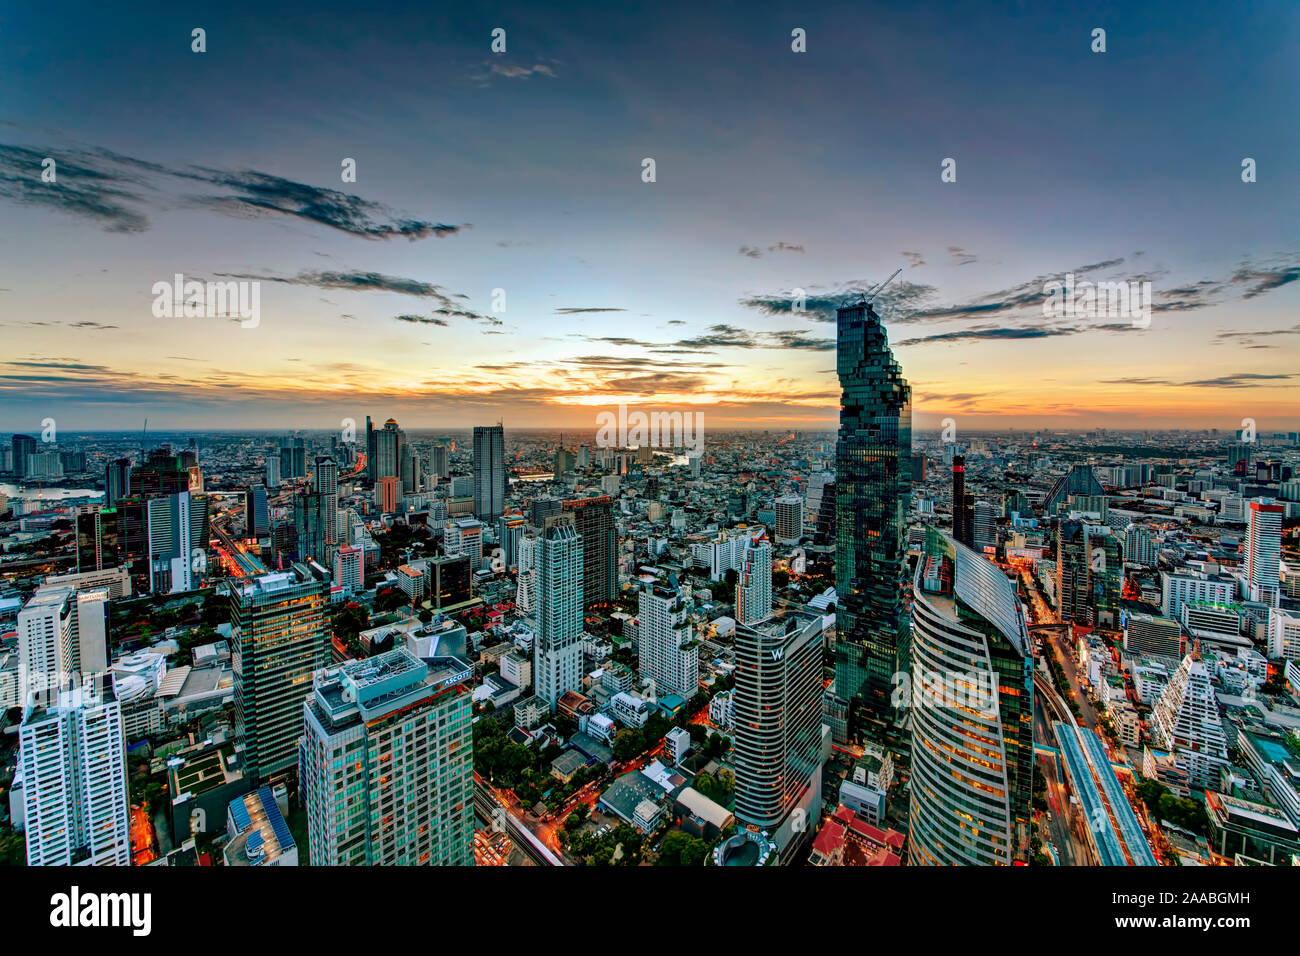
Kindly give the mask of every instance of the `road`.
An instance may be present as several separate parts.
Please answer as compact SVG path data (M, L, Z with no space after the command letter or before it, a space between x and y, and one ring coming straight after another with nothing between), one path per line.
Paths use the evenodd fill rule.
M538 866L564 866L563 860L543 843L524 823L501 802L492 788L475 773L475 811L482 820L493 825L503 825L515 846Z

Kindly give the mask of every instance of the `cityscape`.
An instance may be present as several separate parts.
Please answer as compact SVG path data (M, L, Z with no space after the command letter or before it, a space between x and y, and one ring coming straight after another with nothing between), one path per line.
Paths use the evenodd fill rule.
M486 868L905 867L884 898L905 898L917 867L1151 868L1161 877L1110 878L1092 904L1117 926L1158 897L1176 928L1252 927L1245 873L1300 864L1300 258L1294 248L1296 135L1269 124L1294 109L1296 10L1276 3L1241 12L1225 60L1260 66L1223 149L1207 157L1197 111L1232 97L1232 78L1205 79L1198 45L1226 13L1211 3L1130 13L1059 14L1010 3L1003 35L952 10L795 14L759 6L740 22L709 11L619 11L576 4L530 12L413 11L360 35L342 22L305 24L281 49L246 14L140 16L139 31L91 12L62 38L33 11L13 14L3 79L49 80L49 106L20 105L0 125L0 206L6 218L0 304L0 867L166 868L441 866ZM1157 143L1116 116L1131 152L1119 171L1089 142L1068 158L1024 135L1068 85L1090 115L1128 100L1168 105L1166 180L1141 160ZM51 927L125 925L85 879L53 883ZM837 38L876 27L898 116L842 86L874 77ZM1141 47L1167 28L1177 54L1157 73ZM1203 189L1200 209L1155 195L1173 180ZM806 107L809 126L775 148L784 111ZM48 73L64 43L87 45L66 78ZM124 54L99 88L86 77L112 46ZM1043 69L1042 43L1061 43L1040 87L1015 77ZM172 93L155 90L144 60L175 77ZM337 105L312 101L312 85L337 83ZM423 62L442 88L408 86ZM989 96L1016 109L975 120ZM1210 893L1176 906L1171 887Z

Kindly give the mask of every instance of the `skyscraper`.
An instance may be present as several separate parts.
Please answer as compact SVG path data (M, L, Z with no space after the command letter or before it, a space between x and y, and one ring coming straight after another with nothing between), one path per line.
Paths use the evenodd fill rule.
M906 565L904 522L910 493L911 455L911 392L893 355L881 319L867 302L837 309L837 369L842 391L840 422L836 451L836 546L837 640L835 675L836 696L848 706L847 733L857 737L866 723L888 718L895 673L907 670L907 618L901 601Z
M821 810L822 770L825 757L822 718L821 617L801 610L773 616L756 625L737 624L734 639L736 671L733 695L735 776L735 819L767 831L777 845L780 861L786 864L798 853L802 841L815 829Z
M974 501L973 495L965 490L965 462L964 455L954 455L952 462L953 479L952 492L953 537L960 543L968 547L974 547L973 517Z
M22 786L27 861L29 865L131 865L125 744L120 706L114 698L111 681L104 679L58 693L57 701L47 706L27 705L19 731L19 764Z
M266 486L253 486L245 490L245 510L244 514L245 530L245 538L262 537L270 532L270 523L267 490Z
M303 731L303 702L311 690L312 674L328 661L329 641L326 611L330 585L329 579L320 579L305 565L297 564L289 571L228 580L223 583L230 597L237 731L245 746L245 769L255 783L266 782L297 765L297 742Z
M1272 604L1276 598L1280 581L1280 567L1282 507L1271 499L1263 498L1249 502L1247 549L1246 557L1247 575L1251 599Z
M148 528L149 589L155 594L178 593L192 590L199 585L206 566L206 549L193 539L195 528L192 518L192 499L187 489L176 493L149 498L146 503Z
M96 571L115 566L121 562L118 537L116 508L108 507L84 511L76 516L77 548L77 571Z
M583 542L576 529L573 516L565 514L547 519L537 555L535 609L534 678L537 694L548 702L553 713L557 701L566 691L581 689L582 667L584 552Z
M119 499L127 495L129 491L131 463L130 459L124 457L110 461L106 467L105 486L105 505L110 507Z
M743 538L744 548L741 566L737 575L735 609L737 623L756 624L772 614L772 553L770 544L765 540L755 541L747 535Z
M36 694L43 699L64 684L72 670L74 633L75 589L68 587L44 587L39 589L17 614L19 704L25 705L30 694Z
M505 498L505 470L503 426L475 426L473 437L474 514L481 520L487 522L503 514Z
M1008 865L1027 858L1032 787L1033 648L1015 588L996 565L947 536L927 528L925 547L913 581L911 672L908 684L913 757L910 799L910 862L919 865Z
M11 439L12 457L12 473L21 477L26 474L26 459L28 455L35 454L38 446L37 440L33 436L22 434L14 434Z
M307 814L311 864L316 865L473 865L474 789L471 697L466 686L473 665L452 655L421 660L403 646L367 659L349 661L315 675L312 693L302 704L304 733L301 745L300 777Z
M610 604L617 599L618 591L617 542L613 503L609 495L564 501L562 510L572 514L583 548L583 602L586 607Z

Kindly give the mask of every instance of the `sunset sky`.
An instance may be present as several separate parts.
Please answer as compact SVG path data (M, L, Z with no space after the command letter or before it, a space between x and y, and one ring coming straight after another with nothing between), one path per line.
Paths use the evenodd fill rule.
M623 401L661 410L703 405L708 427L826 428L835 426L834 306L848 294L904 269L879 302L923 428L951 415L968 427L1233 427L1249 416L1265 429L1300 429L1300 7L1291 0L1254 3L1096 4L1068 13L1051 4L854 5L840 14L758 2L704 13L685 3L486 6L314 4L292 18L228 4L139 4L124 14L100 4L6 5L0 31L0 430L32 430L52 416L63 430L159 428L335 428L342 418L396 417L407 427L594 427L599 409ZM1156 306L1148 329L1126 321L1043 318L1042 286L1069 273L1086 280L1151 281ZM261 324L249 329L228 318L154 318L151 287L174 276L261 281ZM956 159L957 182L940 182L941 161ZM340 181L342 159L356 159L357 182ZM43 158L57 161L57 183L41 182ZM506 53L490 52L494 27L506 29ZM807 53L791 52L792 29L806 30ZM193 28L205 28L207 53L191 52ZM1257 182L1241 182L1244 157L1257 161ZM1096 27L1106 29L1106 53L1091 52ZM806 312L791 311L793 289L806 290ZM654 158L657 182L641 181L645 157ZM505 312L493 312L493 289L505 290Z

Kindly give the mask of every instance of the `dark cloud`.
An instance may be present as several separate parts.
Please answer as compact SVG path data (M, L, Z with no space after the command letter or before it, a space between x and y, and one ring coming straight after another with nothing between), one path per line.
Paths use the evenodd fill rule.
M951 245L947 247L947 251L952 258L960 265L971 264L978 261L976 255L968 252L959 246Z
M0 144L0 197L20 203L46 207L100 223L109 232L139 233L147 230L150 222L144 210L177 202L240 218L284 217L326 227L369 240L405 238L411 241L456 234L469 224L453 225L399 215L385 206L339 190L314 186L256 170L223 170L199 166L173 168L100 149L49 149ZM56 161L57 182L45 183L41 181L42 161L48 156Z
M571 315L576 314L599 313L622 312L627 311L626 309L617 307L563 307L555 309L556 314L562 314Z
M899 254L908 260L909 267L914 268L925 265L925 261L921 253L917 252L912 252L904 251Z
M802 245L779 241L766 247L766 253L788 252L804 254L806 250ZM750 258L757 259L763 256L764 250L754 246L742 245L738 251L740 255Z
M418 324L434 325L443 327L447 327L449 324L446 320L435 316L424 316L413 314L402 314L394 317L396 321Z

